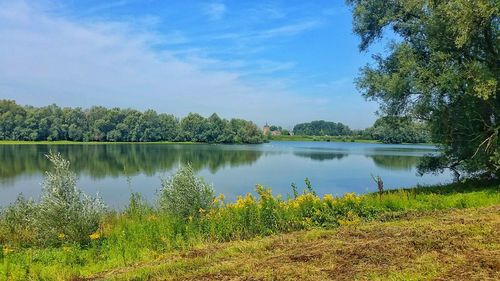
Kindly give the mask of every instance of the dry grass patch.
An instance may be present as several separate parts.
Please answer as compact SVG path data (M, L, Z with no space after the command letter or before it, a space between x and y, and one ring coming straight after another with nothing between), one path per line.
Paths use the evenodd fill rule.
M500 280L500 206L496 207L434 212L421 215L409 215L396 221L363 223L342 227L337 230L316 229L269 237L214 245L180 254L174 254L155 262L142 264L95 276L96 279L131 280L147 279L152 280Z

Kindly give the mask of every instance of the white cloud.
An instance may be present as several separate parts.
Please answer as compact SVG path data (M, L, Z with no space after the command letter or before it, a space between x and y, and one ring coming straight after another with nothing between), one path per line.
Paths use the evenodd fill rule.
M212 20L217 20L221 19L226 12L227 10L226 5L222 3L218 2L214 2L208 4L204 6L204 13Z
M242 117L262 123L268 120L278 124L287 125L313 118L320 112L327 112L329 102L299 96L288 90L286 83L276 79L262 79L258 81L247 81L241 77L246 73L236 71L218 70L205 66L209 64L218 64L217 60L210 61L182 59L169 50L158 51L150 46L169 40L169 35L160 35L142 30L123 22L99 21L84 23L53 15L40 8L24 2L0 4L0 97L15 99L22 104L43 105L55 103L65 106L78 106L87 107L93 105L131 107L139 109L149 108L182 116L191 111L207 115L215 111L225 117ZM264 61L259 63L273 71L293 67L287 62L281 65ZM303 30L311 24L302 27L275 29L269 34L282 34ZM181 40L174 32L171 41ZM221 60L220 64L229 63Z
M312 20L308 21L305 21L294 24L287 25L271 29L265 30L261 32L257 33L257 36L266 38L278 36L291 36L317 27L321 25L321 22L317 20Z

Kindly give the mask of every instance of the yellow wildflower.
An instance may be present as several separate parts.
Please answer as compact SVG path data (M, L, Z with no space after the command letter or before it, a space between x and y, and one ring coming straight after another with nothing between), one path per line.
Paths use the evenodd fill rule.
M336 198L330 194L325 194L327 195L324 195L323 199L324 203L326 203L328 205L335 205L337 202Z
M60 233L59 235L58 233L58 238L61 240L65 239L66 235L64 233Z
M190 216L188 218L190 222L194 219L192 218L194 217Z
M200 208L199 211L200 214L202 214L206 212L203 208Z
M8 246L4 246L3 249L3 254L6 255L10 254L10 253L14 252L14 249L13 249Z
M253 196L249 193L247 193L244 200L245 204L250 204L254 202L254 200Z
M153 214L149 216L148 219L150 221L155 221L159 218Z
M344 195L344 199L348 201L350 201L358 203L362 200L361 199L360 197L356 195L357 194L353 192L351 193L347 193Z
M63 246L63 250L66 252L71 252L72 248L67 246Z
M90 235L89 236L91 240L98 240L101 236L98 232L94 232L96 233L93 233Z

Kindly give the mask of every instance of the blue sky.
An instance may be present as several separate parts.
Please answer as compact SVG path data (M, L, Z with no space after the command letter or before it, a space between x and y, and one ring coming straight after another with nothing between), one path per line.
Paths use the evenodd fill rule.
M129 107L143 110L150 108L181 117L192 111L207 115L215 112L226 118L238 117L252 120L261 125L266 122L291 128L296 123L322 119L345 123L354 128L363 128L371 125L375 119L376 104L364 100L353 84L360 67L371 61L371 53L383 51L384 43L378 43L367 54L358 51L359 38L353 34L350 10L342 1L168 1L143 0L97 1L92 0L54 1L0 1L0 98L14 99L20 103L39 106L54 103L64 106L88 107L94 105Z

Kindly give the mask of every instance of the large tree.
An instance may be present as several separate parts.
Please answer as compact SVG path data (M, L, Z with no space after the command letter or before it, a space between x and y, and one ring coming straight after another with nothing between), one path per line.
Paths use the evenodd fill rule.
M500 21L499 16L500 4L497 0L346 0L353 9L354 32L361 37L360 50L365 51L377 40L388 34L395 35L386 56L374 55L375 64L363 68L357 84L367 99L380 101L382 114L390 116L405 116L422 120L430 125L434 142L442 144L444 152L441 157L426 161L422 171L438 171L449 167L458 174L463 173L471 175L482 173L500 175L500 155L499 140L500 120L499 71Z

